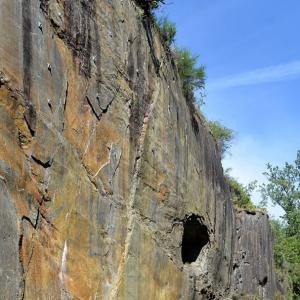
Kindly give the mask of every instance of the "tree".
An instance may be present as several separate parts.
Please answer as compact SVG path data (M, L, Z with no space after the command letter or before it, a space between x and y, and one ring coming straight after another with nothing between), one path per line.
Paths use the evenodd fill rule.
M287 228L287 233L291 236L296 234L300 235L300 151L298 151L296 160L295 160L294 164L286 163L282 169L277 166L274 167L268 163L267 168L267 172L264 173L267 179L267 183L261 186L261 191L263 199L262 204L265 206L269 198L273 202L271 203L279 205L283 209L285 213L283 217L286 223Z
M200 67L197 67L198 56L193 56L188 49L181 49L177 48L176 51L177 61L177 65L179 73L182 83L182 87L184 95L188 103L195 104L196 100L195 95L195 90L204 90L205 86L206 76L205 68L202 64ZM200 95L203 97L203 94Z
M233 130L226 127L219 122L217 121L210 121L209 120L208 125L213 135L216 139L218 143L221 154L222 159L223 158L226 152L231 147L231 143L234 138L234 134Z
M261 186L261 190L263 198L262 204L266 205L269 199L275 204L279 205L284 211L283 221L276 220L272 220L271 223L275 237L275 262L280 274L284 274L287 270L288 278L288 282L291 282L292 286L292 294L291 299L300 299L300 151L298 151L296 160L292 164L287 163L281 168L267 164L267 172L264 173L267 179L267 183Z
M300 300L300 239L299 235L295 235L291 236L286 232L286 226L281 220L271 219L271 225L275 239L274 251L274 255L277 277L279 281L285 288L287 292L286 299Z

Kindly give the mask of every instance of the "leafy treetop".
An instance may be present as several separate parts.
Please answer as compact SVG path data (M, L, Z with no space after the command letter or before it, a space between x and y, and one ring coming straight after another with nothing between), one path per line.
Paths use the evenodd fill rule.
M271 223L275 238L275 262L279 276L279 280L285 277L289 280L280 280L283 282L287 281L289 283L286 286L288 292L287 299L300 299L300 152L298 150L296 160L292 163L287 163L282 167L267 165L267 172L263 173L267 177L267 182L261 186L261 190L263 198L262 205L266 206L268 199L271 199L272 203L280 206L284 211L283 221L277 220L272 220Z
M267 179L267 183L261 186L261 190L263 198L262 205L266 205L268 199L271 199L272 203L280 206L284 210L285 214L283 217L286 222L287 226L287 231L289 235L300 234L300 151L298 151L296 160L295 160L294 164L286 163L282 169L277 166L274 167L268 163L267 168L267 172L264 173Z

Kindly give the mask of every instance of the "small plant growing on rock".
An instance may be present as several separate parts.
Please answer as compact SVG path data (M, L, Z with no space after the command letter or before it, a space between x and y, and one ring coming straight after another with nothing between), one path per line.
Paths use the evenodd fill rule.
M146 16L147 15L151 15L152 11L158 8L160 5L165 3L164 0L135 0L138 6L139 5L144 11Z
M209 121L208 124L209 127L213 136L214 136L218 143L219 148L221 153L221 156L223 159L226 152L231 146L232 141L234 138L234 134L233 130L226 127L219 122L217 121Z
M227 174L225 174L225 178L227 182L229 185L232 196L233 203L238 207L244 209L252 211L256 208L251 199L251 193L255 190L257 183L256 181L252 182L245 186L240 183L234 178L230 176Z
M176 51L177 65L179 73L182 83L182 87L184 95L186 98L187 102L191 104L195 104L196 102L195 92L198 90L203 91L205 87L206 74L204 65L197 67L198 56L193 56L188 49L177 49ZM201 101L203 101L204 94L200 94L201 96Z
M161 36L168 46L169 46L175 42L176 30L177 32L176 27L175 23L174 23L170 21L165 17L163 17L157 20L158 29L160 33Z

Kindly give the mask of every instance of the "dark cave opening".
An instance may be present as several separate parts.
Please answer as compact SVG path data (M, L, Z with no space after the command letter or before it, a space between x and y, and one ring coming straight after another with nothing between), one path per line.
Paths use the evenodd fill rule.
M264 280L259 281L259 285L263 287L264 286L266 285L268 281L268 277L266 276L262 279Z
M195 261L198 257L202 248L209 242L209 236L208 231L206 226L201 223L201 218L195 215L191 215L185 220L183 224L184 228L182 240L182 245L181 254L183 263L191 263Z

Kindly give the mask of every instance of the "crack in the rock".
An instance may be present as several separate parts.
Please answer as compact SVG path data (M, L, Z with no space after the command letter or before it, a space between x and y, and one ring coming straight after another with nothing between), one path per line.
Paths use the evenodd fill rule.
M146 182L144 182L142 183L152 191L155 193L159 193L159 190L154 187L150 184Z
M141 158L144 151L144 147L146 135L148 124L159 95L159 85L154 90L153 100L144 115L144 118L138 141L138 152L136 158L133 176L132 180L132 184L130 188L129 199L127 206L127 219L128 217L127 226L127 231L123 253L120 261L116 278L114 281L109 300L116 299L119 291L123 274L125 270L126 259L128 258L129 252L130 242L132 237L133 231L134 222L136 214L134 208L135 195L138 187L139 178L141 167Z
M35 136L35 131L36 131L35 127L35 123L31 124L31 119L36 119L36 112L32 104L30 103L26 103L25 106L25 110L24 119L28 128L30 132L33 137Z
M45 220L46 223L53 229L57 231L58 231L58 229L47 217L44 213L40 212L40 214L43 220Z
M114 178L117 171L120 165L120 164L122 157L122 151L118 160L118 162L116 166L112 175L112 180Z
M88 171L85 165L82 163L83 168L85 171L87 175L88 180L89 180L96 190L100 193L100 192L96 184L92 179L93 178L92 176Z
M22 249L24 235L23 234L23 227L21 224L21 232L19 237L18 246L19 262L21 270L22 276L22 278L20 282L18 294L18 298L21 300L23 300L25 295L25 280L24 275L25 273L23 260Z
M53 163L53 159L49 159L48 161L44 162L35 157L36 156L31 155L31 157L33 160L33 161L42 166L42 167L46 169L51 167L52 163Z
M160 75L160 62L156 56L154 48L153 38L152 34L151 23L149 17L145 17L142 21L146 34L148 43L150 50L150 52L157 76L159 77Z
M88 96L86 96L87 102L89 105L92 111L98 120L100 120L101 116L101 113L99 116L95 110L93 105L90 100Z
M120 86L117 87L119 88L117 88L115 93L111 100L103 110L101 107L102 112L105 114L108 110L113 102L117 96L120 90Z
M30 218L26 216L22 216L21 220L24 221L26 220L34 229L37 229L38 223L40 212L39 208L37 212L37 216L34 224Z
M18 295L21 300L24 300L25 296L25 285L28 272L29 268L33 255L34 249L34 245L32 245L28 262L26 267L25 269L22 250L23 246L24 234L23 222L25 221L29 223L35 231L37 230L39 222L40 214L40 210L38 207L37 214L34 224L32 221L29 217L25 216L22 216L21 220L21 224L20 235L18 244L19 254L19 261L21 269L22 275L22 279L20 283L19 291ZM32 234L31 240L31 244L32 244L34 236Z
M65 93L64 109L64 113L66 110L66 109L68 97L69 82L67 80L67 85Z
M24 300L25 298L25 286L26 280L29 270L29 266L32 260L33 255L34 251L34 243L32 246L30 250L30 254L27 265L25 267L24 264L24 260L22 251L24 239L24 231L23 222L26 221L34 230L35 231L31 238L31 244L33 243L34 235L35 233L38 229L40 221L40 218L43 218L49 226L50 224L51 228L53 228L57 230L57 229L48 219L42 212L41 209L41 205L37 210L37 215L34 222L27 216L22 216L21 221L21 226L19 240L18 244L19 254L19 261L21 269L22 275L22 281L21 279L18 295L19 299Z
M97 99L98 105L101 111L102 112L98 113L97 112L94 107L90 99L86 94L86 97L87 101L92 111L98 120L99 121L100 121L103 114L107 113L110 107L117 96L120 90L120 85L116 90L116 91L112 98L107 105L103 108L100 106L99 99Z
M67 83L67 84L66 88L64 101L63 108L63 118L62 131L63 133L65 126L65 114L68 100L69 84L68 80Z

